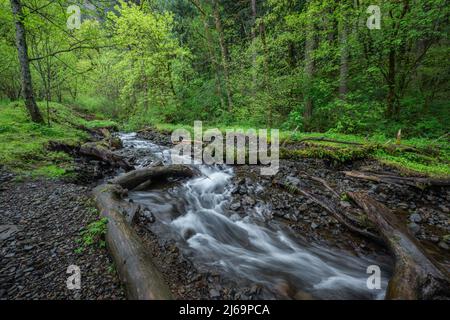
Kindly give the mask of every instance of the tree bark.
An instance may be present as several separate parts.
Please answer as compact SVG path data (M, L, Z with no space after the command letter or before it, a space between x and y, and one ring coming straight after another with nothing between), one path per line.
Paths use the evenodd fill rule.
M30 115L32 121L38 123L44 123L44 120L39 110L34 97L31 74L30 69L28 55L28 51L26 39L26 33L23 21L24 17L20 0L10 0L11 7L15 22L16 34L16 45L18 52L19 61L21 69L22 92L26 107Z
M108 219L106 238L107 246L115 262L120 277L126 288L128 299L135 300L168 300L173 298L169 288L165 282L162 275L153 262L147 248L145 248L141 240L130 224L130 222L139 207L133 204L125 202L122 197L125 192L119 185L101 185L94 190L94 194L97 206L102 215ZM123 210L128 216L128 222Z
M129 190L132 190L143 185L146 181L151 180L160 179L170 177L186 177L190 178L196 175L196 172L190 167L182 165L173 165L169 166L160 166L141 169L132 171L128 173L122 175L110 181L113 184L120 185L120 186Z

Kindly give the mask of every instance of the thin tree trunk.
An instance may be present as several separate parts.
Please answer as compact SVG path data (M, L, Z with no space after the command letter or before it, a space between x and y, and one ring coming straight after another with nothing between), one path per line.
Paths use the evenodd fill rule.
M228 50L226 46L224 35L223 28L220 16L219 8L217 0L211 0L212 2L214 16L216 29L219 35L219 42L221 50L223 67L225 82L225 87L227 98L228 106L228 110L230 113L233 109L232 95L231 93L229 77L229 68L228 63L229 59L228 54Z
M202 21L204 26L205 34L207 45L210 61L213 71L215 79L216 90L216 94L220 100L221 106L223 111L225 108L225 102L223 96L223 92L220 79L219 70L219 66L216 60L214 50L213 42L208 22L208 17L206 13L202 7L199 0L190 0L197 8L200 13Z
M10 2L15 21L16 33L16 43L21 70L22 91L26 107L33 122L39 123L43 123L44 121L36 103L33 92L32 81L29 63L25 29L23 22L23 14L20 0L10 0Z
M313 55L313 51L315 47L315 42L314 27L313 22L309 22L307 26L306 36L305 51L305 60L306 90L305 94L306 98L305 100L304 121L304 126L306 130L310 130L310 123L312 118L313 108L313 100L311 96L312 82L315 70L315 65Z
M387 106L387 113L388 117L394 117L396 108L395 105L395 89L396 69L396 65L395 50L391 49L389 53L389 62L387 80L388 85Z
M348 85L349 61L348 38L348 27L346 22L344 20L341 30L341 35L340 39L341 43L341 51L340 74L339 95L342 100L345 100L346 96L348 92Z
M256 35L256 25L257 13L256 0L251 0L251 19L252 23L251 34L251 39L253 46L255 45ZM253 66L252 79L253 83L252 90L252 94L254 97L257 89L257 67L256 62L257 54L255 46L253 49L252 56L252 68Z

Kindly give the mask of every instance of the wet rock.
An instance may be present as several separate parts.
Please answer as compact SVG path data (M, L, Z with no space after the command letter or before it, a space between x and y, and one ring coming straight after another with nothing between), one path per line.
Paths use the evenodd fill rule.
M413 222L412 222L408 224L408 227L411 232L416 235L420 232L420 226L417 224Z
M450 247L449 246L446 242L442 241L438 243L438 245L441 249L448 250L449 250Z
M234 211L238 210L241 206L242 205L238 202L235 202L230 205L230 210Z
M438 236L431 236L430 239L430 241L434 243L438 243L440 239Z
M422 218L419 213L415 213L411 215L410 216L409 218L411 222L416 223L420 223L422 222Z
M216 299L221 297L221 295L219 291L215 289L211 289L209 292L209 294L212 299Z

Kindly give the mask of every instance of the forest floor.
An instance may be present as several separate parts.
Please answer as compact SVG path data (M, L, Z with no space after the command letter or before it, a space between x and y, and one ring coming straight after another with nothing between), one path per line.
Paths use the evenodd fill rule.
M80 242L80 233L92 222L98 220L98 214L91 199L89 187L58 180L41 179L37 180L15 181L12 174L0 170L0 299L124 299L125 295L107 250L98 246L84 246ZM70 265L79 266L81 274L81 290L68 290L66 283L69 276L67 270Z

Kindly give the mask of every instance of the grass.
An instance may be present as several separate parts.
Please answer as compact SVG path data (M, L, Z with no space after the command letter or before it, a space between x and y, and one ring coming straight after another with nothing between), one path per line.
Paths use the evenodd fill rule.
M116 124L110 121L87 120L67 106L56 103L50 103L51 125L39 125L31 122L24 106L23 102L11 102L2 100L0 104L0 164L8 168L22 177L39 178L37 177L57 178L69 174L72 167L72 160L69 155L59 152L49 152L45 147L49 141L57 141L70 144L75 144L85 140L89 135L76 127L80 125L93 128ZM46 103L37 103L40 109L47 123Z

